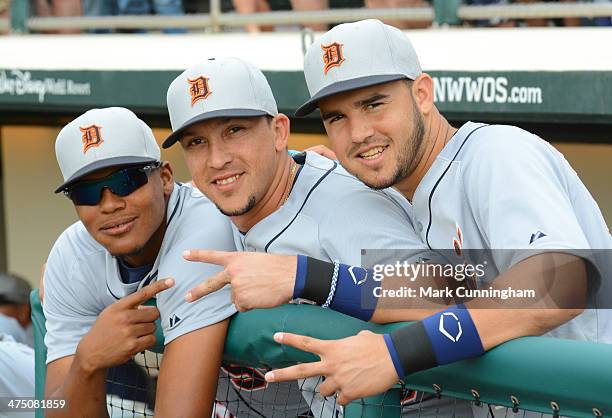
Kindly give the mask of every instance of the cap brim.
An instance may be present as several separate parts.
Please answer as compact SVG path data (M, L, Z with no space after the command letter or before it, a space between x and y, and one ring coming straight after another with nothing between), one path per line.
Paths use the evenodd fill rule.
M116 166L121 166L143 164L159 161L148 157L136 156L123 156L121 157L116 157L94 162L82 168L76 172L60 186L55 191L55 193L59 193L67 187L71 185L85 176L95 171L105 168Z
M200 114L187 121L179 128L166 138L162 145L164 149L168 148L178 141L179 141L182 134L186 129L196 123L210 119L226 117L253 117L271 115L265 111L261 110L247 109L219 109L221 110L212 111Z
M318 107L318 103L321 99L340 93L361 88L393 81L401 79L406 79L410 78L403 74L392 74L390 75L375 75L362 77L341 81L330 85L322 89L306 102L299 107L294 114L297 117L301 117L306 116L314 111Z

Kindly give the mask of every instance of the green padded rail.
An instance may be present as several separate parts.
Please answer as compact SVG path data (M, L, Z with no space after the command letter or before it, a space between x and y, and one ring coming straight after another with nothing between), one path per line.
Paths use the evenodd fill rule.
M481 402L512 407L511 395L519 400L521 409L552 414L551 402L557 402L562 416L583 417L594 417L593 408L597 408L604 416L612 416L612 346L578 341L535 337L526 337L507 342L476 359L462 361L413 374L405 382L409 388L434 393L433 384L439 385L441 395L473 401L472 389L477 390ZM301 334L323 339L335 339L350 336L365 329L378 333L384 333L406 324L392 324L382 325L364 322L330 310L308 305L285 305L274 309L258 310L236 314L231 321L226 341L224 361L253 366L278 368L302 362L317 361L317 356L274 343L272 336L275 332L281 331ZM37 292L31 296L36 337L36 395L41 397L44 383L44 361L47 352L40 343L44 333L44 319ZM372 416L399 416L399 390L393 390L384 399L384 404L396 407L373 411ZM368 416L368 411L361 411L362 405L354 402L345 412L345 417L355 416ZM381 403L382 396L367 399L367 404Z

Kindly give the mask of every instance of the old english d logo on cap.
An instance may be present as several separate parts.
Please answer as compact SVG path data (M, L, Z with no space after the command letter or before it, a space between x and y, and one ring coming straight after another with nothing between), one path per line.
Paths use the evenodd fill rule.
M101 135L101 126L100 126L94 124L89 126L79 128L82 133L83 133L82 137L83 147L83 153L86 153L90 148L94 147L98 147L104 142Z
M329 45L320 45L323 51L324 69L325 76L331 68L341 65L345 60L342 53L342 47L343 45L337 42L335 42Z
M189 90L191 97L191 103L192 107L198 100L203 100L207 98L212 93L210 90L208 80L209 82L209 78L202 76L192 79L187 79L190 85Z

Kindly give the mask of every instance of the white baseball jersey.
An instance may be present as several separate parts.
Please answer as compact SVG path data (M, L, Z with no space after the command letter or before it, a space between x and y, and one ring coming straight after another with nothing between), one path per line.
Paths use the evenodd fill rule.
M322 260L340 262L351 265L361 265L361 249L412 249L409 260L416 260L426 255L432 255L414 231L409 214L411 208L402 207L397 201L399 194L391 189L380 191L370 189L350 174L338 163L312 152L307 152L305 156L299 154L295 157L303 164L287 201L276 211L252 227L247 233L243 234L233 226L235 240L238 250L267 252L281 254L302 254Z
M19 409L11 409L8 404L9 400L15 398L26 397L30 398L34 397L35 389L34 362L34 352L32 348L26 345L17 342L9 335L0 333L0 399L2 399L2 405L0 405L0 418L23 417L34 418L34 412L14 412Z
M563 155L537 136L513 126L488 125L469 122L463 125L443 149L417 188L412 203L415 229L425 243L432 249L458 249L464 256L471 249L489 250L492 275L477 283L479 287L527 257L546 250L557 249L580 256L590 249L603 250L612 248L612 239L598 206ZM609 311L587 309L582 315L550 332L550 336L612 343L612 335L608 319ZM595 299L590 301L589 308L611 306L601 298L611 296L610 252L599 251L589 258L599 273L593 284L602 279Z
M43 308L46 319L46 329L47 363L75 353L79 341L89 330L102 310L116 301L155 280L171 277L175 279L175 285L157 295L157 304L166 345L179 336L226 319L235 313L235 308L231 302L229 286L194 303L186 303L184 295L204 279L220 271L219 266L183 260L182 251L195 248L235 251L229 220L206 198L196 189L188 185L175 185L167 206L167 227L160 251L150 272L138 282L127 284L123 282L119 270L118 260L92 238L81 222L77 222L66 229L57 240L48 258L44 276L45 296Z
M26 335L26 331L22 328L19 322L14 318L0 313L0 335L5 334L9 335L16 341L24 344L28 344L28 339Z
M275 253L280 254L301 254L327 261L339 261L346 264L361 265L361 249L412 249L413 253L407 261L416 261L425 254L432 256L414 232L410 219L402 207L389 196L397 193L391 189L384 192L372 190L348 173L337 163L315 153L309 152L294 157L302 166L286 203L273 213L260 221L244 235L233 225L237 250ZM287 411L307 413L309 404L315 416L328 417L339 417L339 410L335 410L333 397L325 400L317 391L319 379L313 378L298 382L306 402L300 398L297 383L269 384L263 382L259 389L266 389L258 394L256 390L251 390L248 396L248 406L234 401L226 406L236 416L251 416L255 409L263 416L270 417L275 416L274 410L266 409L266 405L280 401Z

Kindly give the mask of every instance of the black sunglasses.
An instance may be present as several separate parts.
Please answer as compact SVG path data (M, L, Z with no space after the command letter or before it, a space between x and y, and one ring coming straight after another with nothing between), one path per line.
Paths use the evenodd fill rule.
M92 180L79 182L65 189L63 192L76 205L85 205L89 206L96 205L101 201L103 189L108 188L112 193L123 197L130 194L147 183L150 172L160 167L162 163L160 161L140 167L130 167L119 170L103 178Z

